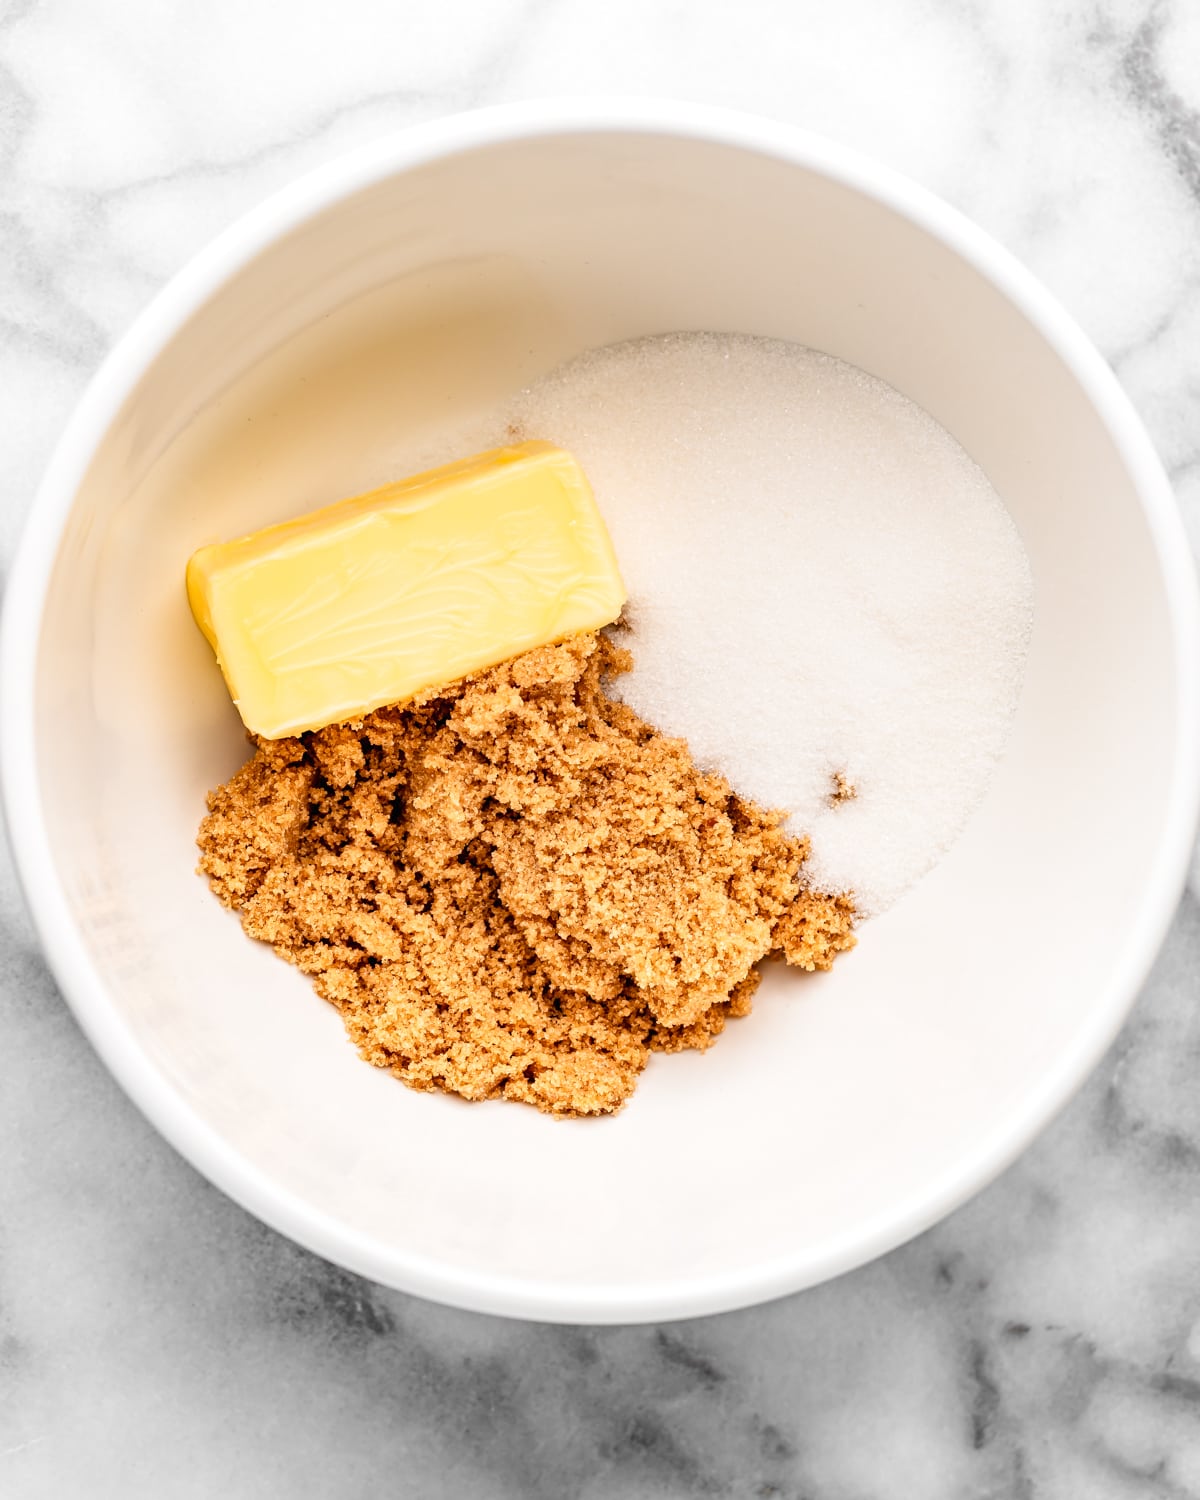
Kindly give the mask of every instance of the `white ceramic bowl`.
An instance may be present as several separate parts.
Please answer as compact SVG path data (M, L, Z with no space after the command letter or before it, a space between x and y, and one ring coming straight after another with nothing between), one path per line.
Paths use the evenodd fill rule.
M1200 758L1196 587L1171 493L1142 427L1106 366L1062 310L1005 251L931 195L842 149L773 123L688 106L592 104L509 107L416 127L309 176L236 224L171 282L121 342L92 384L52 460L9 582L1 659L4 794L21 875L50 962L81 1024L133 1100L192 1163L248 1209L316 1251L385 1283L463 1306L550 1320L623 1321L690 1315L759 1301L847 1270L928 1226L1003 1169L1066 1100L1113 1038L1158 947L1179 893L1197 811ZM613 1120L559 1123L522 1108L415 1094L360 1062L304 978L246 939L192 871L202 796L245 755L239 724L183 600L183 565L193 548L383 481L402 435L432 430L589 346L679 328L736 330L797 340L861 365L931 410L987 471L1020 527L1036 578L1036 627L1011 747L986 800L948 856L826 977L765 985L753 1019L733 1027L711 1053L654 1060L629 1106Z

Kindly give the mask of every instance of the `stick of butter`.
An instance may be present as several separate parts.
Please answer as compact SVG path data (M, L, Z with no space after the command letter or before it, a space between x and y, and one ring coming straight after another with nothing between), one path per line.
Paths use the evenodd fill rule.
M489 452L412 477L230 542L201 548L187 563L187 591L193 615L216 654L231 695L248 729L266 738L279 738L349 719L445 685L525 651L614 621L626 599L611 541L585 475L570 454L545 442L533 441Z

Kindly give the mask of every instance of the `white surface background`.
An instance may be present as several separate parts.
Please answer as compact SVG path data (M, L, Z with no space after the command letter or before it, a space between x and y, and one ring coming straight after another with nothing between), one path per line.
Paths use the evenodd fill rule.
M869 1500L1200 1496L1200 885L1195 878L1158 967L1113 1055L1057 1124L999 1183L932 1233L839 1283L755 1310L672 1327L590 1331L530 1326L447 1311L366 1284L289 1245L211 1190L151 1132L100 1067L45 973L6 861L0 867L0 1495L7 1497L509 1497L653 1500L695 1496ZM440 0L440 4L233 0L0 0L0 554L6 562L48 452L91 370L156 288L230 218L302 170L380 132L453 109L552 92L656 93L759 109L856 145L937 190L1009 245L1066 302L1112 362L1168 462L1194 542L1200 544L1200 14L1194 0L739 0Z

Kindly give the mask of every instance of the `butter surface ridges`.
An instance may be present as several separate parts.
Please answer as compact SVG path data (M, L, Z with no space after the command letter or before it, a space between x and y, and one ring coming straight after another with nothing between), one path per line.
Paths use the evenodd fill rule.
M491 451L377 489L231 542L201 548L188 562L187 591L194 618L214 649L241 718L251 731L272 740L339 722L444 685L530 649L615 621L626 599L613 548L586 477L570 454L545 442L533 441Z

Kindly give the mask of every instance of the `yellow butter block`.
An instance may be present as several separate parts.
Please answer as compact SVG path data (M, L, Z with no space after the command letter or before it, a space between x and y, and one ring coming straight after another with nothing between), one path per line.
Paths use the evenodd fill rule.
M403 480L231 542L201 548L187 563L187 592L196 621L214 649L232 696L248 729L267 738L280 738L362 715L382 705L401 702L526 651L613 622L626 598L611 542L586 478L571 454L544 442L533 441L489 452Z

